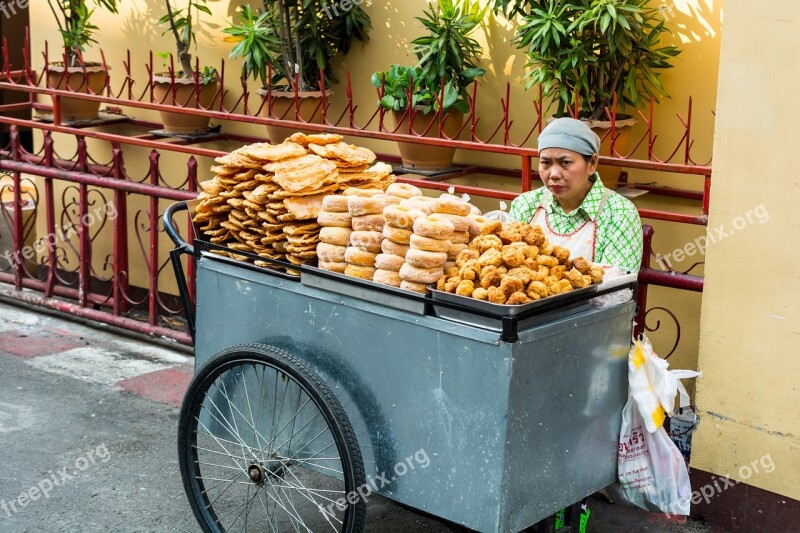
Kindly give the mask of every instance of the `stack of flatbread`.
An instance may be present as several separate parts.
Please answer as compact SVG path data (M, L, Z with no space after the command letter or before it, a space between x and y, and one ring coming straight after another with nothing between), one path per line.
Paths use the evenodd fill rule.
M216 177L200 184L202 190L193 220L206 239L236 251L250 252L264 258L283 260L296 265L315 261L320 229L316 219L322 207L323 197L351 187L384 189L396 180L391 167L381 162L370 167L377 157L371 150L342 142L341 135L296 133L280 144L257 143L245 146L215 160L218 165L211 167ZM232 252L216 251L241 260L247 260L246 256ZM256 261L257 266L274 266L266 261Z

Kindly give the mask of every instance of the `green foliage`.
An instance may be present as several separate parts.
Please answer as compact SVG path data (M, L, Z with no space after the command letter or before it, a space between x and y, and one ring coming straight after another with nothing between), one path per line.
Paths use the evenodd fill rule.
M404 110L408 105L408 93L413 79L412 106L423 105L423 112L428 113L433 110L468 112L467 87L485 73L485 69L476 66L475 62L480 51L479 43L468 35L476 28L487 12L487 8L480 9L478 2L446 0L438 0L437 7L426 10L423 17L417 17L428 33L413 40L411 52L419 58L415 67L392 66L388 71L373 73L371 80L373 85L380 88L383 83L385 92L380 104L387 109Z
M578 113L581 118L602 119L605 107L610 107L615 91L622 106L636 107L642 100L669 96L660 79L660 70L672 67L671 60L681 52L677 47L662 45L661 34L668 31L658 9L649 7L649 0L494 0L494 9L508 14L523 14L522 24L518 30L515 42L525 53L528 60L527 87L541 84L545 95L554 97L558 116L564 115L577 99L579 104Z
M348 11L340 10L337 3L326 0L264 0L263 7L256 12L248 6L242 6L237 23L223 30L227 35L226 41L239 43L231 51L231 58L240 57L244 58L243 75L262 80L262 84L275 86L283 84L293 86L296 72L300 91L319 90L321 86L320 70L322 70L326 86L336 81L331 61L336 57L348 53L354 39L367 43L372 22L360 5L353 5ZM269 65L274 73L271 80L266 80Z
M195 24L201 13L212 15L211 11L206 5L206 0L189 0L183 8L176 8L170 0L164 0L167 13L157 20L158 25L168 26L163 34L171 33L175 40L178 59L181 65L183 77L192 77L194 73L190 51L192 46L196 46ZM214 76L206 77L207 80L213 80ZM203 69L208 74L209 66Z
M94 0L94 8L90 8L87 0L47 0L51 11L55 17L67 54L67 60L68 66L76 66L80 64L79 57L90 43L98 42L93 38L94 32L99 28L89 21L97 7L102 7L112 13L118 13L118 0Z

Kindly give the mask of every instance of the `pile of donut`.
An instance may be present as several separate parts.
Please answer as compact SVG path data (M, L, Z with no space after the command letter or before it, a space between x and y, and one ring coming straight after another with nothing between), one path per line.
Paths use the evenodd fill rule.
M602 281L605 270L581 257L571 258L569 250L548 242L539 226L520 222L503 223L494 219L483 224L479 235L470 241L468 248L459 252L454 265L446 269L436 282L437 290L498 304L516 305L523 304L588 286Z
M466 248L471 237L479 234L481 226L485 221L476 207L453 195L445 194L438 198L430 198L423 195L421 190L409 184L393 183L385 189L347 189L340 195L325 196L317 221L321 227L317 254L320 268L422 293L428 293L428 285L437 281L447 267L454 266L457 254Z

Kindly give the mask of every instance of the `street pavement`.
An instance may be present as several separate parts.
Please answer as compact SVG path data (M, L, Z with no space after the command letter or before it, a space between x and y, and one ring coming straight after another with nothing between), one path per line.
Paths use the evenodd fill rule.
M123 335L99 324L92 327L0 302L0 532L195 532L200 530L190 509L179 473L176 444L178 408L193 373L193 358L184 348L153 343ZM590 533L657 532L701 533L711 531L700 524L609 504L595 497L591 500ZM369 499L367 533L450 532L449 526L408 510L380 497Z

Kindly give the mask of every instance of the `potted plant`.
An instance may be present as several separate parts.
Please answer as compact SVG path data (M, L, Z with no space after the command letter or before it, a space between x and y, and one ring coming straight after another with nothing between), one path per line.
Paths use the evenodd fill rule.
M330 95L329 87L337 81L333 73L332 60L339 55L347 54L354 39L367 43L371 20L358 2L349 3L349 10L342 4L331 4L326 0L264 0L262 7L256 11L248 5L243 6L238 14L238 22L223 30L227 34L226 41L238 43L230 52L230 58L243 57L242 75L244 79L251 77L262 84L258 92L264 99L260 115L267 117L321 123L322 87ZM278 143L295 130L268 125L269 139Z
M163 0L167 13L158 20L159 24L167 26L165 34L169 33L174 37L176 46L176 56L180 66L179 72L171 69L153 75L152 80L155 100L157 103L172 104L183 107L208 108L213 104L218 92L218 77L215 67L205 66L197 72L192 63L191 46L196 46L195 25L200 13L212 14L204 0L188 0L186 6L179 9L174 6L172 0ZM209 117L166 112L161 111L161 116L165 132L172 134L196 135L208 132Z
M671 60L681 52L676 46L663 45L661 35L668 30L658 8L650 6L649 0L495 0L494 10L522 16L522 23L516 34L516 45L525 52L528 61L527 86L540 85L545 96L553 98L556 108L556 116L565 116L571 109L578 118L589 121L591 126L604 140L604 155L609 155L611 136L615 136L615 149L620 153L626 152L631 126L636 122L629 116L618 114L614 132L605 135L611 126L605 109L613 109L615 94L621 110L634 109L644 100L669 96L660 80L660 71L671 67ZM616 184L620 168L603 170L612 186Z
M413 40L411 52L419 59L414 67L394 65L386 71L373 73L371 80L373 85L380 88L380 105L393 114L395 129L400 133L439 137L440 129L448 137L455 137L462 127L464 115L469 112L468 87L486 71L475 64L480 48L478 42L469 36L486 14L487 8L480 9L477 2L473 4L467 0L460 5L452 0L437 0L436 6L424 11L424 17L417 17L428 33ZM455 149L410 143L398 143L404 168L433 171L451 167Z
M64 51L64 60L50 63L47 67L47 81L48 87L61 90L70 90L75 92L97 94L101 93L106 86L107 72L99 62L84 62L83 53L89 44L98 42L92 37L97 28L90 20L96 8L101 7L112 13L117 13L117 0L94 0L93 6L86 0L46 0L55 19L63 41ZM100 102L70 98L62 98L60 103L62 118L66 120L81 121L97 119Z

